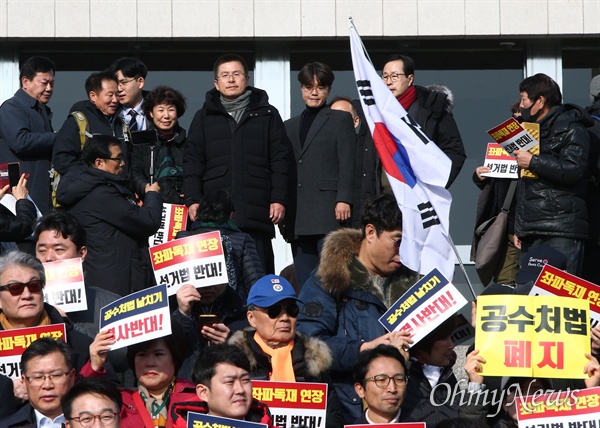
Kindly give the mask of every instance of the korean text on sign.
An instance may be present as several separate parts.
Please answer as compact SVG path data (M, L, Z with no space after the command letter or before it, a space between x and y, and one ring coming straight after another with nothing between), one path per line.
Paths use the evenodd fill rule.
M532 136L513 118L512 118L487 131L488 134L499 144L504 148L509 155L514 156L513 152L516 150L529 150L540 143Z
M44 301L67 312L73 312L87 310L87 302L81 257L72 259L62 260L43 264L46 276L46 285L43 291Z
M324 428L326 420L327 384L302 382L253 381L253 397L269 406L273 419L273 426L282 428L305 427Z
M263 424L239 420L208 415L194 412L188 412L187 424L187 428L268 428L266 424Z
M483 375L564 378L584 378L583 368L587 361L583 353L590 353L589 302L570 298L551 296L493 295L495 296L479 296L477 304L476 347L487 361L483 366Z
M182 285L189 283L196 287L202 287L227 283L228 279L220 232L216 231L191 236L173 241L150 248L150 254L157 283L167 284L169 296L175 294Z
M47 337L67 341L66 335L65 324L52 324L52 325L0 331L0 373L12 379L16 379L21 377L20 362L22 353L27 349L32 342L40 338Z
M595 327L600 321L600 287L597 285L547 264L543 268L529 295L553 295L565 297L570 297L589 301L590 305L591 328Z
M155 246L174 240L177 234L182 230L186 230L187 224L188 211L187 207L183 205L179 205L163 203L162 214L160 226L156 233L149 237L149 246Z
M518 423L519 427L535 428L542 427L562 427L566 428L577 427L585 427L590 428L594 426L598 427L600 411L600 387L580 390L567 390L539 396L535 395L527 397L518 397L516 402Z
M166 286L162 284L126 296L102 308L100 314L100 331L111 330L115 335L116 342L110 350L113 350L149 340L165 336L171 334L171 323Z
M447 280L438 270L434 270L426 275L414 285L402 296L397 300L379 320L382 325L389 331L409 331L415 344L465 305L467 301L451 282Z

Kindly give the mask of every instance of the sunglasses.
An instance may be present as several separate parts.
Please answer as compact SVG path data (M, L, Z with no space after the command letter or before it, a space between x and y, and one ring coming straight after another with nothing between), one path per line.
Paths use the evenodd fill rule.
M255 307L259 310L268 314L269 318L274 319L278 318L282 313L284 309L287 315L293 318L297 317L299 313L299 307L296 303L292 303L288 305L283 305L275 304L267 308Z
M40 293L45 283L41 280L32 280L23 284L18 282L0 286L0 291L8 290L12 296L18 296L22 294L26 286L31 293Z

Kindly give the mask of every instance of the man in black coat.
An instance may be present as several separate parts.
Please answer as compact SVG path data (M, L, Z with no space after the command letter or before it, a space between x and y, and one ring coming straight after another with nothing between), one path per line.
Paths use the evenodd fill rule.
M267 273L274 273L274 258L271 240L275 235L274 226L284 220L288 198L288 164L289 144L280 115L276 108L268 103L268 97L265 91L249 86L248 68L244 59L236 55L223 55L214 64L215 88L207 92L204 106L196 114L191 125L184 160L184 188L185 200L192 221L196 220L199 203L205 193L215 190L228 190L234 198L236 211L233 220L238 227L254 239L259 256Z
M118 83L117 78L113 73L104 71L91 74L86 80L85 89L89 99L75 103L71 108L69 115L56 136L56 141L52 155L53 164L56 171L62 175L76 169L82 169L86 166L82 159L82 149L80 133L78 122L83 115L87 122L87 132L91 135L103 135L115 137L120 141L122 153L126 163L125 170L126 177L129 170L129 149L130 135L128 127L118 113L120 109L117 96Z
M129 181L121 176L125 163L119 140L113 137L96 136L87 140L82 156L88 166L82 170L75 170L62 177L57 193L57 201L73 215L86 231L88 252L84 264L86 275L86 284L108 290L122 296L148 287L154 284L148 249L148 238L158 230L162 215L162 198L158 192L158 182L151 185L145 195L142 208L137 205L134 194L127 187Z
M587 206L586 199L590 146L588 133L586 128L593 125L593 121L581 107L569 104L562 104L562 96L558 84L547 75L539 73L522 81L519 86L521 97L520 109L524 122L534 122L540 124L540 137L539 154L534 155L527 150L515 150L514 154L519 168L527 170L531 173L520 178L516 196L517 202L515 225L515 246L525 253L530 249L544 245L554 248L567 256L567 272L576 275L581 275L583 262L584 244L589 235Z
M50 194L50 181L48 173L55 136L51 123L52 113L47 105L53 93L54 87L55 64L47 58L36 56L28 59L21 68L19 77L21 86L14 96L2 104L0 108L0 158L2 162L20 162L22 172L29 174L30 196L43 214L51 207Z
M426 135L433 142L453 161L449 179L445 188L449 188L458 175L464 163L466 156L462 140L457 125L451 112L453 101L451 92L446 87L438 87L434 89L414 85L415 64L412 58L404 55L394 54L389 57L384 65L382 77L385 83L407 112L409 116L419 124Z

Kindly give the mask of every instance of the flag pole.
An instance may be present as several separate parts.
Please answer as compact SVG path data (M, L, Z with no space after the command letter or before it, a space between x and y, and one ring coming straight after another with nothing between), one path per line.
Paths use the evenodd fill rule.
M465 267L458 251L449 233L448 234L448 239L454 251L459 264L473 297L475 301L477 299L477 295L474 290L473 286L467 273Z
M356 28L356 26L354 24L352 16L349 16L349 25L350 27L355 29L356 33L359 35L359 39L362 47L363 52L365 56L371 64L372 65L373 63L363 42L362 41L362 37L361 39L360 34Z

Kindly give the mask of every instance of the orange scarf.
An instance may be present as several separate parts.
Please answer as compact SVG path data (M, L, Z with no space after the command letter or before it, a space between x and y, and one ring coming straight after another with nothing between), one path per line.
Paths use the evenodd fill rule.
M268 346L259 335L255 331L254 339L264 353L271 357L272 372L269 380L276 381L295 382L296 380L293 368L291 352L294 345L294 340L290 341L286 346L274 349Z
M15 328L9 321L6 316L3 312L0 312L0 324L4 330L10 330ZM41 313L40 317L40 321L35 325L37 326L41 326L50 325L51 323L49 316L45 309Z

